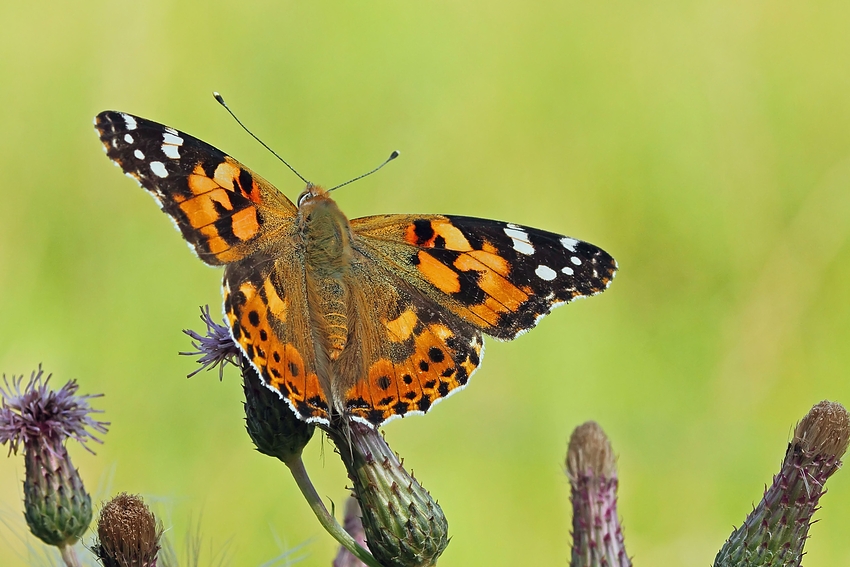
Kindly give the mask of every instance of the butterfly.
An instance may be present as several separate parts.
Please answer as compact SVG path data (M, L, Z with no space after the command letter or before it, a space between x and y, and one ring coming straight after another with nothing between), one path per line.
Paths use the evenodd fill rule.
M610 285L618 266L613 258L599 247L570 237L510 223L461 216L393 214L347 219L325 189L309 183L294 203L265 180L217 148L173 128L126 113L105 110L95 118L95 126L109 158L153 196L203 262L223 267L224 313L234 339L269 388L277 392L303 421L327 423L336 415L377 426L393 418L428 411L432 405L464 387L481 362L484 350L482 334L508 341L533 328L551 310L574 299L600 293Z

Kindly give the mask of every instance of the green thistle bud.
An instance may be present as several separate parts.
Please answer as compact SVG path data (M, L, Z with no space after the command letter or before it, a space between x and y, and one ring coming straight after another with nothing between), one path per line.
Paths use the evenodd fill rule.
M97 526L98 540L93 547L93 551L104 567L156 567L162 533L162 529L141 497L122 493L106 503L101 511Z
M286 463L298 458L314 433L315 426L300 420L286 403L282 401L279 395L263 386L256 370L244 359L241 365L245 398L244 408L246 417L246 429L259 452L277 458Z
M590 421L576 428L571 435L566 461L567 473L571 486L571 499L573 507L573 520L572 531L573 541L571 567L624 566L631 566L631 561L626 552L623 533L617 513L617 500L618 478L614 453L611 444L601 427L596 422Z
M25 518L32 533L47 544L56 546L73 545L84 533L88 527L92 517L91 499L85 488L78 472L74 467L64 446L52 447L46 444L27 444L25 448L25 475L24 488Z
M805 541L820 498L825 493L825 482L841 465L841 458L847 450L850 439L850 416L840 404L823 401L813 407L796 427L794 437L788 447L780 472L774 477L772 485L766 490L761 501L746 519L741 527L734 531L715 559L715 567L729 567L743 565L765 567L796 567L800 565Z
M401 463L377 430L357 422L347 422L344 435L339 429L332 428L328 432L339 450L354 486L354 492L362 511L362 521L370 552L385 567L424 567L434 565L448 544L447 521L440 507L417 481L403 469Z

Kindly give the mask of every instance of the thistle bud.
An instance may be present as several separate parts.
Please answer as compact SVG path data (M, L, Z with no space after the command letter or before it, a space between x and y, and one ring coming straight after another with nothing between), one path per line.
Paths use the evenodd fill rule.
M340 452L353 484L354 492L362 511L362 521L370 553L385 567L424 567L434 565L448 544L447 521L441 509L426 490L408 473L377 430L357 422L347 422L340 428L332 428L328 432Z
M813 407L797 426L781 467L772 484L765 492L762 500L748 516L741 527L734 531L714 560L715 567L747 565L782 566L799 566L802 558L804 544L820 498L825 493L825 482L841 465L841 458L847 450L850 439L850 417L844 407L837 403L823 401Z
M84 533L88 527L92 517L91 499L85 488L78 472L74 467L64 446L50 447L45 444L26 444L25 449L25 474L24 487L25 519L32 533L46 544L59 547L74 544Z
M97 525L98 540L93 547L93 551L104 567L156 567L158 554L161 548L160 541L163 530L141 497L121 493L103 506Z
M607 436L596 422L590 421L576 428L571 435L566 461L567 473L571 486L571 499L573 506L573 524L572 531L573 541L571 567L617 566L622 567L631 566L631 561L626 553L623 533L617 513L617 500L618 478L614 453Z
M263 385L257 371L244 359L241 365L245 398L244 408L246 417L246 429L259 452L277 458L286 463L300 457L303 449L310 440L316 427L300 420L280 396Z

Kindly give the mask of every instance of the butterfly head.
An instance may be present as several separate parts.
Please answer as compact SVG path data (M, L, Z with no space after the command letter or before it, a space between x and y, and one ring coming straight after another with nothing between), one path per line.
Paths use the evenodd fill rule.
M324 199L330 200L327 190L319 186L312 183L308 182L306 187L298 197L296 203L299 209L302 210L309 207L313 201Z

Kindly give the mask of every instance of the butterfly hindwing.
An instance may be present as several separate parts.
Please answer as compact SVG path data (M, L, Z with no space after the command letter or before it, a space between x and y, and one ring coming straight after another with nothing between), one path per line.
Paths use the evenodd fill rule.
M351 220L351 224L366 255L376 257L402 274L427 297L489 335L506 340L512 339L535 326L539 320L554 308L577 298L601 293L609 285L617 269L615 260L603 250L591 244L558 234L504 222L469 217L440 215L384 215Z
M295 215L296 210L293 204L270 184L229 156L205 142L167 126L125 113L105 110L96 117L95 124L107 154L129 176L135 179L155 198L161 209L169 215L201 259L211 265L225 264L247 256L255 251L262 236L261 225L271 219L286 219Z
M232 334L267 386L279 392L281 396L301 418L308 421L321 420L327 421L330 403L325 393L328 384L320 382L316 348L311 330L311 323L300 260L303 253L296 247L294 239L287 239L279 257L269 257L259 254L231 264L225 268L224 283L224 309Z
M478 329L437 305L402 279L388 273L378 264L364 257L352 263L351 281L355 343L346 348L352 358L362 357L362 363L340 359L339 366L340 391L336 394L342 401L344 413L373 424L381 424L395 416L426 412L435 403L464 387L477 368L483 355L483 340ZM346 380L344 376L361 376L356 381Z

